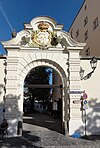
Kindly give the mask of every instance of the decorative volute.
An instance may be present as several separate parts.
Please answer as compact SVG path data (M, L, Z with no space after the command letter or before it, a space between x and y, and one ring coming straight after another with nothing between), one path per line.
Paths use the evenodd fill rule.
M56 21L53 19L49 17L45 17L46 16L42 17L37 17L31 20L30 24L24 24L24 29L15 35L17 36L8 41L2 41L4 48L10 48L10 49L15 47L20 49L24 47L25 48L38 48L45 49L58 47L60 48L65 47L63 48L67 50L71 47L80 47L80 49L84 49L82 48L87 44L83 43L80 43L75 41L71 38L70 34L62 30L63 26L64 25L58 25Z

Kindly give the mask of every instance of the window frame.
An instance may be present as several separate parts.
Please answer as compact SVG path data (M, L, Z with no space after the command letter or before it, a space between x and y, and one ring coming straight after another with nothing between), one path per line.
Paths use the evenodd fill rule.
M97 16L93 22L93 30L95 30L98 26L98 18Z
M86 41L88 38L88 30L86 30L86 32L84 34L84 40Z
M88 22L88 16L86 16L84 20L84 28L87 24Z
M76 34L76 39L79 35L79 29L77 29Z
M90 56L90 48L88 47L85 51L85 55L88 56Z

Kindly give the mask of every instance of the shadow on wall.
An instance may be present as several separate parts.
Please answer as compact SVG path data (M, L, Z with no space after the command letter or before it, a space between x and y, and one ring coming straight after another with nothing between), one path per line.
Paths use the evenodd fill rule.
M88 104L89 108L85 111L82 112L83 116L82 114L82 119L84 123L84 127L82 126L78 129L74 132L76 133L77 132L80 132L81 135L83 133L83 129L84 131L85 136L88 135L100 135L100 103L97 102L98 99L97 98L95 99L91 98L89 102L88 100Z
M0 94L1 96L3 92L2 89L4 89L4 85L2 84L0 84Z
M21 119L22 115L22 111L21 113L18 106L18 101L20 100L20 96L17 96L12 94L8 94L4 99L4 110L3 108L4 114L4 118L6 118L8 122L9 125L8 130L8 134L9 132L8 136L14 135L12 136L16 135L16 132L18 136L19 135L22 133L22 117ZM1 103L0 105L1 107Z
M4 93L3 95L4 89L4 85L2 84L0 84L0 125L3 119L3 115L4 103L4 99L3 101Z
M1 108L2 104L3 103L4 106L3 106L5 110L5 114L4 118L6 118L9 125L8 128L8 137L12 137L13 138L9 138L5 140L5 138L3 139L1 139L1 134L0 137L0 147L6 146L9 147L30 147L43 148L41 147L35 146L35 143L41 140L39 136L33 135L30 134L32 133L28 131L24 132L26 131L23 132L23 136L13 137L16 132L18 136L19 135L20 135L22 131L22 122L20 117L22 116L22 111L21 113L18 107L18 101L20 100L20 96L17 96L12 94L8 94L5 99L1 104L0 102L0 106ZM2 113L3 115L3 112Z

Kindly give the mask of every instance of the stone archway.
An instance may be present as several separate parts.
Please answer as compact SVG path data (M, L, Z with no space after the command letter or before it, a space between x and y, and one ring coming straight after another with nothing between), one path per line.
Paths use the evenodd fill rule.
M50 86L56 89L56 87L59 91L57 92L62 94L59 95L61 95L62 105L62 116L61 123L62 121L61 125L62 131L68 131L67 126L66 125L66 130L65 127L65 121L66 123L69 119L68 118L68 110L69 110L68 106L67 102L68 104L68 95L67 90L68 92L67 83L68 80L67 75L67 71L64 71L64 70L60 65L55 62L51 60L45 59L40 59L36 60L28 64L22 71L20 75L20 81L21 79L20 83L23 84L24 79L26 76L31 70L32 69L39 67L45 67L52 68L52 70L54 70L58 75L60 79L61 77L61 83L59 84L59 83L56 85L57 84ZM60 84L63 86L62 89L61 87L60 89ZM34 65L32 68L30 65L30 64ZM23 86L22 88L19 89L22 90L23 90ZM30 86L33 87L34 87L34 85ZM37 89L36 85L35 86ZM27 72L26 70L27 68ZM20 86L22 86L21 84ZM43 88L43 85L42 86ZM62 92L59 92L60 91ZM23 95L22 96L23 98Z
M76 42L72 39L68 33L63 31L62 29L63 25L58 25L55 20L49 17L37 17L30 22L30 24L25 24L24 26L24 30L20 31L19 33L15 34L11 40L5 42L1 42L6 49L8 53L6 61L7 65L6 66L6 72L7 72L5 76L6 83L5 84L5 119L6 117L9 123L9 136L17 136L22 134L22 126L23 104L23 84L25 77L30 70L38 66L48 66L56 70L60 75L61 76L64 88L63 114L63 118L65 130L67 129L67 120L69 120L69 131L68 131L70 135L74 133L78 128L78 127L82 125L83 127L83 123L81 117L80 104L73 104L74 100L80 100L81 94L76 93L81 91L80 82L80 78L79 74L80 68L80 61L79 52L84 48L85 44ZM75 92L75 94L72 93Z
M33 60L30 64L29 62L25 67L24 66L20 74L18 75L20 75L19 80L20 78L20 85L21 83L19 90L21 91L20 93L22 97L21 98L23 101L23 85L22 85L24 82L24 80L26 76L29 72L30 70L31 72L31 69L41 66L47 66L53 69L60 75L62 82L63 87L62 90L63 88L62 93L63 91L62 98L62 124L65 131L65 121L66 123L69 119L68 118L68 110L69 110L68 106L67 102L68 104L68 95L67 90L68 92L67 83L68 80L67 71L64 71L64 70L60 65L55 62L51 60L45 59L39 59L34 61ZM20 106L22 111L23 108L22 105L24 104L21 104ZM66 130L68 130L67 127L66 125Z

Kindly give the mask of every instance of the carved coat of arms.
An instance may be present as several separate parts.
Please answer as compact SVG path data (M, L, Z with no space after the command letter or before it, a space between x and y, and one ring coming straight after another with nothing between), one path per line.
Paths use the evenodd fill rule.
M50 25L44 22L40 23L38 26L38 30L33 33L31 38L33 42L34 42L40 46L44 46L43 47L50 45L51 40L52 36L51 32L49 31L48 30L49 26Z
M56 40L57 35L55 31L51 31L50 28L51 27L50 24L49 24L45 22L41 22L37 24L37 29L34 29L29 32L28 31L29 35L27 33L27 35L22 37L21 40L20 44L21 46L30 47L39 47L43 49L45 49L49 47L56 46L58 43Z

